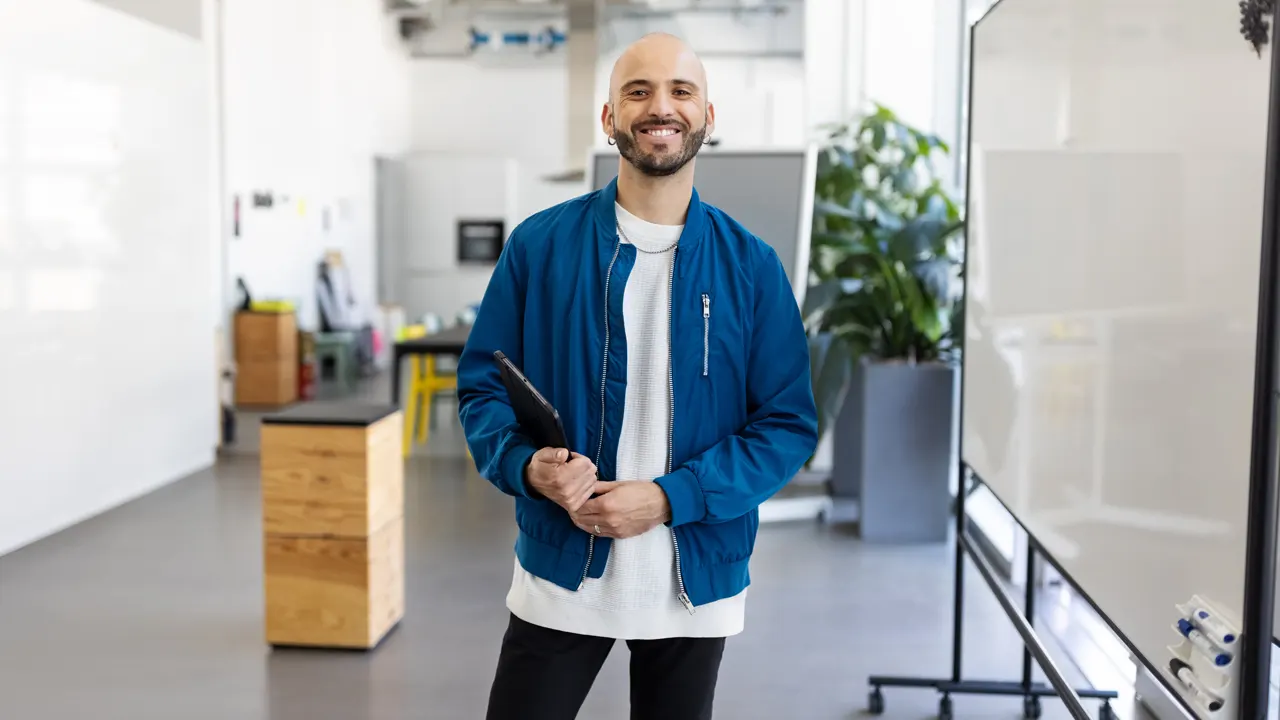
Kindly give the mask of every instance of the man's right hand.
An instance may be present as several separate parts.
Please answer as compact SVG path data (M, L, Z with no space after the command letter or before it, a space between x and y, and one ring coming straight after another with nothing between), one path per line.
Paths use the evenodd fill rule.
M534 454L525 470L526 481L537 493L561 506L571 513L575 512L591 497L597 478L597 468L588 458L561 448L543 448Z

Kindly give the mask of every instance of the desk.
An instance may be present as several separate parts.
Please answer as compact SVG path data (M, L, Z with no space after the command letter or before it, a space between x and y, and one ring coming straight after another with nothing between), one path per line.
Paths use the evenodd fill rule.
M404 357L414 355L442 355L460 357L464 349L470 333L470 325L458 325L424 337L404 340L395 343L393 350L391 401L394 407L399 407L401 403L401 361Z

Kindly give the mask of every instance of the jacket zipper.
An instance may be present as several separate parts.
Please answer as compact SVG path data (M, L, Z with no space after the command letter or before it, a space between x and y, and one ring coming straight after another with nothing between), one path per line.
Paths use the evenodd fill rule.
M668 305L668 382L670 413L668 428L668 436L666 466L666 475L672 472L672 459L674 447L673 439L674 435L675 404L673 370L673 310L674 282L678 247L673 253L669 282ZM677 597L691 615L695 614L695 609L687 594L682 573L680 548L675 526L670 529L674 552L674 566L678 589ZM704 312L704 328L709 322L709 297L703 294ZM704 349L704 375L706 374L705 351Z
M604 301L604 330L605 334L600 397L600 425L595 463L598 468L602 455L605 424L608 358L610 335L608 316L609 291L613 269L621 247L621 237L618 237L606 274ZM671 339L673 323L673 303L670 296L674 293L674 284L677 248L674 252L669 277L668 316L668 389L671 415L668 427L666 474L671 472L672 464L675 410ZM695 609L687 593L683 578L679 543L674 526L670 531L674 554L674 567L678 589L677 597L691 615L695 613ZM590 535L587 557L580 580L579 590L583 588L593 558L595 535ZM704 294L704 321L709 317L709 298Z
M609 264L606 274L604 297L604 346L600 392L600 419L597 451L595 455L595 466L599 467L602 454L605 423L608 359L610 340L610 334L608 312L609 291L612 272L620 251L621 241L620 236L616 242L614 251ZM592 562L596 537L593 533L589 538L587 557L580 580L579 591L584 586Z
M705 378L708 374L709 354L709 329L710 307L710 300L709 295L704 293L702 296L702 313L704 324L704 346L702 374Z

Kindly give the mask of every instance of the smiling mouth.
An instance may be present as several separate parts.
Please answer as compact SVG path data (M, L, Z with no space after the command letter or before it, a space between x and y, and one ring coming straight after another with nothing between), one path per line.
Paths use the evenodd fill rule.
M665 138L672 137L679 134L679 130L673 127L652 127L639 131L643 134L658 138Z

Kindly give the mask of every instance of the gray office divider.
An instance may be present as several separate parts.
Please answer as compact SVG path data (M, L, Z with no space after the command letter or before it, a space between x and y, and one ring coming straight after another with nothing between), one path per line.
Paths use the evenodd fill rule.
M697 157L695 185L702 200L724 211L775 249L786 268L798 301L802 301L807 282L816 172L816 147L785 147L752 149L705 147ZM617 176L619 155L615 147L593 151L589 160L589 190L600 190Z
M1265 720L1268 716L1276 566L1278 312L1280 263L1280 56L1260 19L1265 9L1272 29L1280 18L1274 3L1128 0L1000 0L973 29L966 198L965 313L961 401L961 478L988 487L1026 532L1029 545L1025 601L1018 609L974 545L959 494L952 672L949 678L871 677L873 711L885 710L881 686L929 687L941 693L940 717L951 718L953 694L997 694L1023 698L1025 718L1038 717L1041 696L1058 696L1075 720L1088 718L1080 697L1114 698L1112 691L1072 689L1046 652L1035 630L1035 557L1048 561L1189 714L1202 720ZM965 557L973 560L1028 647L1020 683L964 680L960 664ZM1051 685L1032 682L1033 655Z

